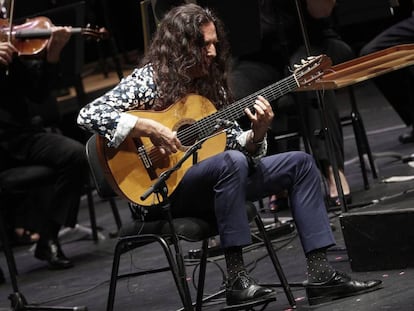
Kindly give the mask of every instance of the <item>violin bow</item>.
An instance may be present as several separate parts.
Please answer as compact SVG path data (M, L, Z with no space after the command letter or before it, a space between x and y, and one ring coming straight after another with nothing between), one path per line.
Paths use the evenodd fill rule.
M13 23L14 9L14 0L12 0L10 1L9 14L9 23L10 23L9 27L8 42L11 43L11 39L13 27Z

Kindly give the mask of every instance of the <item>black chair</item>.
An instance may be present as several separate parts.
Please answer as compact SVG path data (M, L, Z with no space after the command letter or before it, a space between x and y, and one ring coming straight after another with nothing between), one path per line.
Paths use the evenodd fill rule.
M0 237L7 263L13 292L9 297L13 310L80 310L80 311L88 309L85 307L69 307L29 305L24 296L19 290L17 279L17 269L12 249L9 243L4 221L3 214L8 206L5 206L4 202L6 197L28 189L47 185L53 182L55 177L55 172L51 169L45 166L36 166L25 166L8 169L0 172Z
M107 201L110 205L117 227L118 232L110 234L113 236L118 235L119 231L122 226L122 222L115 199L117 196L111 187L107 183L101 182L106 179L103 175L100 165L97 161L93 161L94 155L92 155L96 153L96 139L88 139L86 146L86 152L92 178L95 188L100 198ZM88 196L89 204L94 204L93 198Z
M203 293L209 245L209 239L217 235L216 223L210 223L202 219L190 217L180 218L172 218L167 199L163 205L153 206L160 211L161 217L151 221L144 221L139 217L140 211L140 206L129 202L131 209L136 216L134 222L122 227L115 249L110 282L107 306L107 311L113 310L114 306L117 282L120 279L147 274L171 271L179 295L185 310L200 310L204 301ZM136 248L156 241L163 250L168 262L167 266L154 269L123 274L119 275L119 268L121 256ZM193 303L186 279L185 265L181 247L180 240L192 242L201 242L200 265L196 301ZM296 304L288 282L267 234L263 223L253 203L248 202L246 206L249 218L255 221L260 234L289 302L293 308ZM93 135L86 144L87 153L90 165L97 184L97 188L101 189L100 194L116 196L103 174L96 146L97 135ZM251 310L252 304L247 304L239 309Z

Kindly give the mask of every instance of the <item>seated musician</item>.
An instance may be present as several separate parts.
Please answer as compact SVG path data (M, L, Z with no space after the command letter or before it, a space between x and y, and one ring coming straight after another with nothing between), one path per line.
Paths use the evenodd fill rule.
M306 286L309 303L315 304L380 288L381 280L355 281L343 273L336 271L327 259L326 250L335 244L324 202L318 170L311 156L301 151L289 152L266 156L266 133L274 115L269 102L262 95L253 98L247 106L238 108L251 120L251 129L243 132L236 123L227 130L227 146L218 144L209 157L189 167L175 189L169 189L173 217L189 216L216 220L227 268L226 301L230 306L274 296L274 289L260 285L247 273L243 258L242 247L251 243L251 234L245 207L245 200L255 200L284 189L289 189L292 210L307 262L308 279ZM141 66L135 70L110 91L85 106L78 115L78 124L84 129L97 133L106 138L108 148L118 148L131 140L135 143L146 137L148 144L139 146L143 153L167 158L183 152L185 138L164 124L170 122L172 118L180 118L184 121L188 118L186 111L191 109L191 115L199 111L201 117L208 101L222 112L231 109L232 94L227 81L229 53L222 22L209 10L194 4L187 4L174 8L166 14L160 24ZM148 180L151 168L141 170L142 181ZM150 116L130 110L156 110ZM188 94L198 94L195 99ZM200 133L208 128L199 128Z
M65 256L58 239L58 232L62 226L74 226L77 222L77 217L81 194L88 172L88 167L84 145L74 140L59 134L48 132L42 127L32 122L31 108L35 105L40 105L50 100L53 83L56 79L61 52L70 38L71 34L69 27L52 27L50 39L46 39L45 48L35 55L22 55L13 42L0 42L0 92L1 96L0 113L0 135L1 149L5 158L10 160L6 163L1 164L2 169L25 165L40 165L50 167L56 171L56 180L53 186L53 190L50 194L50 205L43 206L36 211L43 222L37 226L40 230L34 254L36 258L46 261L51 269L61 269L73 267L72 261ZM31 44L29 39L26 43Z

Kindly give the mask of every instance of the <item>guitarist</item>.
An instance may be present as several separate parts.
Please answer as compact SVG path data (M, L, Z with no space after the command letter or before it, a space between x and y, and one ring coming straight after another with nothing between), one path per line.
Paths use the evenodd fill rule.
M186 216L202 217L216 220L227 267L228 279L226 286L226 300L229 306L257 300L274 295L273 289L260 285L247 273L243 260L242 247L251 243L251 235L245 208L245 199L252 200L289 188L292 211L307 260L308 272L308 281L306 286L309 302L314 304L379 288L381 281L374 280L363 282L354 281L344 274L336 271L327 260L326 249L335 244L324 204L318 170L311 156L303 152L290 152L264 157L266 150L266 131L274 116L269 102L260 95L255 101L253 109L244 109L251 122L251 129L243 132L236 124L227 134L227 149L190 167L170 197L173 217ZM182 147L177 134L160 122L126 113L131 110L164 110L188 94L195 93L211 100L218 110L231 102L231 93L227 81L228 46L221 21L209 10L194 4L187 4L174 8L166 14L161 22L141 67L136 69L111 90L84 107L78 115L78 124L84 129L98 133L106 138L108 146L116 148L127 138L148 137L164 156L176 153Z

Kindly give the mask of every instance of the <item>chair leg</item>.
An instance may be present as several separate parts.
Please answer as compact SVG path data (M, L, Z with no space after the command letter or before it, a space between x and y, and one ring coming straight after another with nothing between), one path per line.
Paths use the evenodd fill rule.
M362 142L360 134L359 136L358 121L356 117L355 117L354 113L351 114L352 122L358 153L359 160L364 184L364 187L366 190L369 189L369 183L367 175L367 171L364 158L364 149L362 145Z
M90 182L89 180L86 186L86 190L88 205L89 214L92 232L92 238L95 243L99 242L98 241L98 231L96 222L96 218L95 207L92 192L91 180Z
M374 179L378 179L378 174L370 147L363 122L363 121L359 113L355 113L352 117L352 121L354 126L354 131L358 133L357 134L359 137L360 145L361 143L363 147L364 145L364 150L367 155L370 166L372 171L372 175Z
M110 198L108 199L114 218L119 232L120 228L121 230L122 224L122 223L118 208L117 207L116 203L114 198Z
M271 241L268 236L266 230L262 221L259 215L255 215L255 222L259 231L261 232L263 239L265 245L268 252L270 258L273 264L280 281L285 293L288 300L292 308L296 308L296 303L289 284L276 254L272 246Z
M17 276L17 270L13 252L8 240L7 235L5 228L3 216L2 212L0 210L0 234L1 242L3 246L3 250L5 255L8 268L11 282L13 290L13 292L18 292L18 288L16 274Z
M366 168L363 156L367 154L372 173L374 179L378 179L378 175L370 147L366 134L365 128L357 106L355 96L354 89L352 86L347 88L348 90L351 102L351 119L357 146L360 162L362 172L364 180L365 189L369 189L369 186L367 177Z
M113 311L116 291L117 280L122 277L118 274L119 270L120 260L121 255L131 249L135 248L135 244L145 243L158 242L163 249L167 259L169 267L169 269L172 273L177 289L185 310L192 310L191 297L187 294L185 289L186 283L184 285L176 262L173 257L170 247L165 239L157 235L145 235L124 237L120 238L115 248L108 296L106 311ZM165 271L165 269L159 269L156 271ZM130 273L129 276L134 276L134 273Z
M109 290L107 302L107 311L112 311L113 309L116 291L116 287L117 283L118 275L119 268L120 258L123 252L124 247L124 243L122 239L116 244L113 259L111 274L111 277L109 286Z
M202 251L200 259L199 275L197 291L196 307L196 311L201 311L202 309L204 290L207 263L208 247L208 239L204 239L202 243Z

